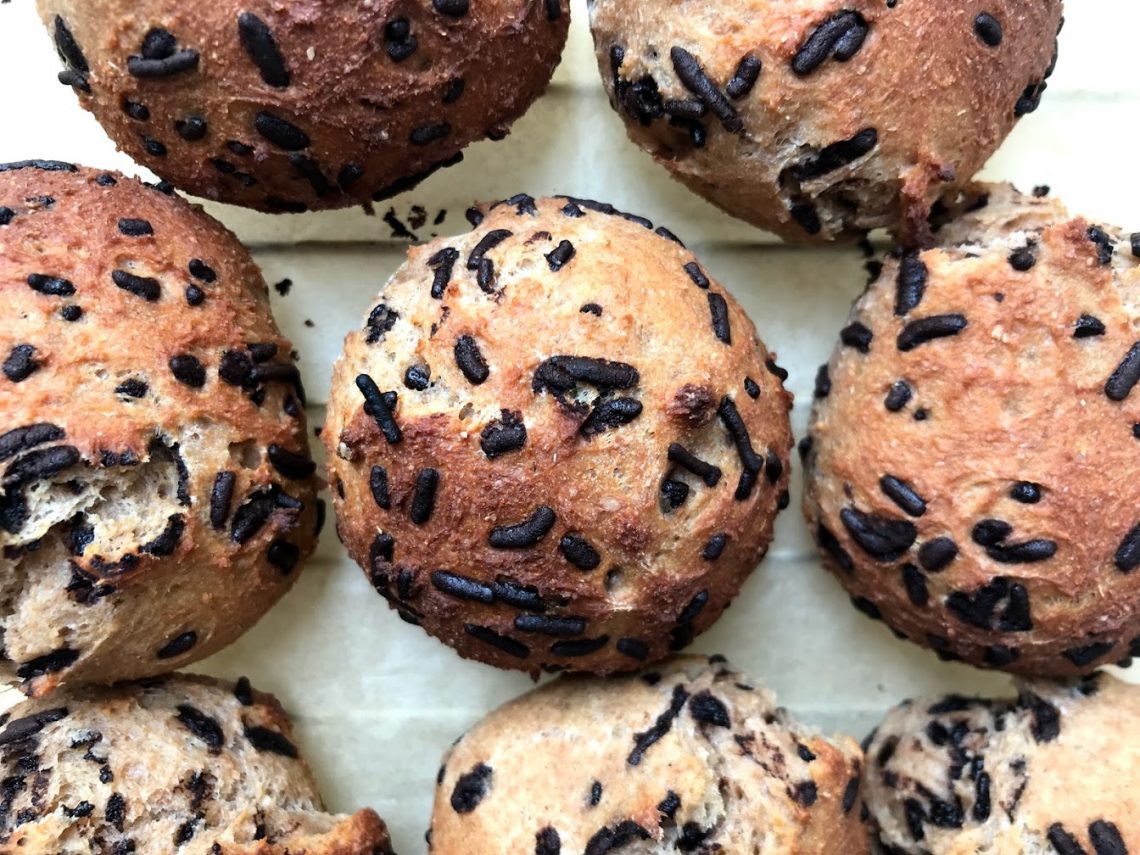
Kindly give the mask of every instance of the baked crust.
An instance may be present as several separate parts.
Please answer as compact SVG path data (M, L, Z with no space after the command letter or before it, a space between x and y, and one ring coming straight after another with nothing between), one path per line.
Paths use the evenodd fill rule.
M247 252L223 227L186 202L124 177L55 162L0 166L0 212L0 287L5 319L0 331L0 472L0 622L4 631L4 677L21 680L24 692L41 696L65 681L107 683L166 672L214 653L243 633L288 590L314 544L318 509L299 381L290 346L271 318L266 283Z
M398 612L467 656L505 668L626 672L681 648L718 618L771 543L774 516L787 499L790 399L745 313L682 246L599 203L521 196L488 208L480 225L468 235L410 249L408 262L390 279L362 329L350 334L334 375L324 431L341 541ZM719 473L700 477L668 459L669 445L676 442ZM381 392L397 396L389 439L359 382L378 400ZM749 472L726 424L749 434Z
M985 6L929 0L890 3L868 0L675 4L669 0L594 0L589 9L603 83L630 136L687 187L733 215L796 242L852 238L878 226L897 230L908 245L929 237L925 218L933 203L967 184L1009 133L1019 116L1036 108L1055 59L1062 8L1061 0L992 0Z
M720 657L685 657L674 659L640 675L607 679L564 677L505 705L478 722L449 752L440 771L429 840L433 855L626 851L647 855L678 851L809 855L869 853L868 835L860 819L858 795L862 753L850 737L825 738L794 722L769 691L753 688Z
M1136 293L1140 272L1130 237L1070 215L1054 200L1021 196L1008 187L991 187L988 206L947 224L933 250L887 257L881 276L857 302L829 367L821 373L809 434L805 512L830 568L864 611L882 617L894 630L949 657L1029 675L1074 675L1140 651L1139 487L1133 474L1140 417L1140 397L1131 390L1138 374Z
M1077 683L1018 682L1018 699L930 698L905 703L890 712L868 747L864 792L872 826L888 850L899 855L1052 855L1056 853L1125 853L1140 850L1140 828L1133 819L1140 754L1136 741L1123 737L1140 727L1140 690L1100 672Z
M253 691L244 679L235 686L202 676L175 675L138 684L61 691L51 698L22 703L11 710L0 733L7 796L0 814L0 853L78 855L92 851L154 853L178 852L182 855L392 855L386 827L371 809L350 815L325 814L310 771L296 748L290 721L274 697Z
M186 3L175 0L40 0L38 7L65 64L62 76L123 151L181 189L203 197L275 213L343 207L383 199L410 188L439 167L458 162L463 148L475 140L505 136L510 126L544 90L560 57L569 26L569 0L387 0L350 4L329 0Z

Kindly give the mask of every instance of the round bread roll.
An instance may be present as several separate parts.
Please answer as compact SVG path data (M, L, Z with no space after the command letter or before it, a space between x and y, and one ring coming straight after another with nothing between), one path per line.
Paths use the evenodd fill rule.
M130 179L54 161L0 165L0 285L6 316L0 331L0 574L1 678L21 680L24 692L39 697L65 681L107 683L162 673L212 654L242 634L290 588L297 567L313 548L319 513L307 441L300 380L288 342L272 321L265 282L248 254L226 230L191 205Z
M72 88L123 151L181 189L203 197L275 213L344 207L383 199L410 188L438 168L459 162L463 147L482 138L501 139L546 86L560 57L569 26L569 0L381 0L349 4L336 0L290 3L261 0L200 4L166 0L39 0L38 7L65 67L59 79Z
M1008 187L992 187L988 206L956 220L942 230L939 246L924 252L892 253L879 278L857 302L830 364L820 371L807 442L805 511L829 566L863 611L883 619L897 632L948 657L1031 675L1074 675L1140 652L1140 482L1135 476L1140 427L1140 307L1140 239L1070 216L1057 201L1022 196Z
M385 825L371 809L348 816L326 814L309 769L299 755L287 716L274 697L252 691L244 677L235 687L204 677L173 675L167 678L109 688L68 689L51 698L23 702L4 716L0 737L0 768L3 772L5 797L0 808L0 851L65 855L176 853L180 855L393 855Z
M450 750L439 773L428 850L435 855L584 855L618 852L648 855L682 852L769 855L860 855L871 850L858 805L862 753L850 737L828 739L791 719L769 691L753 688L720 657L699 658L686 655L635 676L607 680L566 677L512 701L484 718Z
M904 703L889 713L869 745L863 791L872 826L891 855L1123 855L1140 851L1140 828L1135 819L1136 794L1140 789L1140 744L1133 737L1140 725L1140 689L1100 673L1074 683L1033 682L1019 685L1018 699L997 701L951 696Z
M595 201L517 197L471 214L480 223L471 234L412 248L336 364L324 431L341 540L396 611L472 659L523 670L629 671L682 647L716 620L770 545L776 510L787 503L791 397L744 311L666 231Z
M986 4L917 0L901 3L870 0L712 2L679 5L668 0L594 0L589 7L599 65L611 103L624 119L631 138L689 188L735 216L794 241L846 239L879 227L899 229L908 241L926 236L926 214L935 201L968 183L1023 115L1036 109L1056 58L1056 36L1061 22L1062 0L987 0Z

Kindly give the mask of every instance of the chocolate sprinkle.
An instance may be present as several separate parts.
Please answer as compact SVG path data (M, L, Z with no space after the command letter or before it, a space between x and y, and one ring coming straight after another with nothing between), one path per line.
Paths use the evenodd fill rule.
M54 41L60 57L70 68L82 74L86 74L90 71L88 61L64 19L57 14L54 19Z
M851 164L873 151L878 146L878 131L874 128L865 128L849 138L827 145L816 154L787 169L786 176L800 183L814 180Z
M1023 586L1004 577L995 577L990 583L975 590L972 594L961 591L954 592L946 598L946 605L959 619L973 626L988 630L995 629L1005 632L1027 632L1033 628L1028 593ZM1003 601L1007 604L995 621L994 613Z
M1128 855L1127 848L1117 826L1104 820L1095 820L1088 828L1090 840L1095 850L1096 855Z
M1079 339L1102 336L1106 334L1107 330L1105 324L1097 318L1087 314L1082 314L1075 324L1073 336Z
M579 570L586 572L596 569L601 564L601 557L597 551L588 541L581 537L569 534L563 536L559 543L559 549L564 558Z
M1140 342L1133 345L1106 383L1105 388L1105 393L1109 399L1118 402L1126 399L1140 380Z
M409 513L411 521L417 525L425 525L429 520L433 513L436 494L440 479L439 471L432 468L422 468L417 474L414 491Z
M672 46L670 55L673 67L682 84L700 100L719 119L727 131L738 134L744 129L743 121L728 99L707 75L696 57L680 46Z
M259 111L254 119L254 128L261 136L278 147L286 151L299 151L309 147L311 142L307 134L297 126L267 111Z
M799 49L792 61L792 69L799 76L808 75L820 67L830 56L841 62L847 62L859 51L869 31L869 25L861 14L854 11L844 10L834 15L815 29Z
M432 0L432 4L435 10L441 14L454 18L461 18L467 15L469 10L469 0Z
M840 340L846 346L854 349L863 354L869 354L874 335L872 331L865 325L857 321L850 324L841 331Z
M198 638L197 633L193 631L189 631L181 634L172 639L165 645L157 651L156 655L158 659L168 659L177 657L189 651L197 644Z
M722 533L713 536L709 539L702 551L702 558L707 561L714 561L720 558L728 542L728 535Z
M940 572L956 559L960 549L950 537L938 537L923 544L918 551L919 564L928 572L933 573Z
M38 423L14 429L0 435L0 461L6 460L20 453L45 443L54 442L65 438L65 431L56 425L48 423Z
M195 737L204 743L212 754L219 753L225 741L224 731L216 719L207 715L193 706L186 704L176 706L178 714L176 719Z
M245 737L256 750L275 754L296 760L299 755L296 747L282 733L260 726L247 726L244 730Z
M999 47L1003 39L1003 32L1001 24L993 15L984 12L977 15L974 21L974 30L979 39L987 46L993 48Z
M586 437L590 437L631 422L639 416L643 409L643 405L634 398L606 398L599 400L587 418L579 428L579 432Z
M704 273L699 264L695 262L689 262L684 265L684 269L695 284L702 289L708 289L710 285L710 281Z
M371 468L369 480L370 491L377 506L387 511L391 506L389 491L387 471L383 466L375 465Z
M490 372L489 368L475 339L468 335L462 335L457 341L454 347L454 354L457 365L467 380L474 385L480 385L488 379Z
M293 451L276 444L270 444L267 449L267 456L272 466L284 477L293 480L304 480L313 475L316 469L316 462L304 454Z
M737 100L746 96L751 92L759 78L762 68L762 62L755 54L749 53L741 60L736 69L733 76L726 85L725 91L729 98Z
M555 512L549 506L539 506L527 520L513 525L496 527L491 530L488 543L495 549L520 549L534 547L552 528L556 520Z
M170 77L185 72L197 69L200 60L199 51L189 49L180 51L161 59L151 59L133 55L128 57L127 64L127 70L132 76L142 79Z
M16 676L22 680L28 680L51 673L55 673L66 669L73 665L80 655L79 651L67 648L63 648L35 658L19 666L16 671Z
M493 770L484 763L478 763L468 772L459 776L450 798L451 807L456 813L463 814L470 813L475 810L491 789L493 777ZM443 0L435 0L437 8ZM462 0L465 7L467 0Z
M924 296L928 278L928 269L922 261L918 252L907 252L901 259L898 273L895 309L895 314L901 317L905 316L918 307Z
M1079 668L1085 668L1112 651L1115 646L1113 642L1096 642L1085 646L1064 650L1062 655L1074 665Z
M726 395L722 400L717 412L736 447L743 469L735 495L736 501L744 501L750 497L756 481L756 477L763 467L763 461L755 451L752 446L748 430L733 400Z
M895 381L884 400L884 404L887 410L891 412L898 412L905 408L913 396L913 392L910 386L904 381Z
M892 562L902 557L910 549L917 537L917 528L910 522L883 517L853 508L844 508L840 515L841 520L853 540L870 556L880 562Z
M572 243L567 240L563 240L558 245L551 253L545 255L551 271L556 272L560 271L574 256L576 251Z
M431 576L432 585L441 592L459 599L487 604L492 604L495 600L494 590L489 586L468 577L442 570L433 572Z
M689 693L679 684L674 687L669 707L659 715L653 725L645 731L634 734L634 747L627 759L627 763L631 766L638 766L648 750L669 732L675 719L689 698Z
M586 630L587 622L585 618L570 616L559 617L542 615L518 615L513 622L516 630L560 637L572 637L580 635Z
M698 722L705 725L727 728L731 728L731 719L727 709L723 702L714 696L706 689L692 696L688 703L690 715Z
M717 339L726 344L731 345L732 341L730 325L727 302L722 295L710 292L708 296L713 331Z
M180 354L170 358L169 367L174 377L180 382L192 388L201 388L205 385L207 377L205 368L197 358L189 354Z
M558 641L551 645L550 652L554 655L569 658L577 658L591 655L603 649L609 643L609 637L604 635L598 638Z
M535 855L560 855L561 851L561 840L557 831L552 826L547 826L538 832L536 836ZM548 10L552 3L555 9L559 11L557 4L559 0L547 0Z
M530 654L529 648L517 640L501 635L486 627L470 624L464 624L464 631L472 637L498 649L515 658L526 659Z
M913 517L920 517L926 513L926 502L914 489L909 483L890 475L885 475L880 480L880 486L884 494L900 507L904 512Z
M435 299L442 299L452 275L455 263L459 260L459 251L450 247L445 247L433 255L428 261L428 266L433 272L433 282L430 295Z
M954 336L963 331L968 325L967 319L962 314L944 314L922 318L908 323L899 334L897 342L898 349L903 352L908 352L920 346L940 338ZM1138 365L1138 376L1140 376L1140 365Z
M525 446L527 439L527 432L520 413L507 410L503 410L500 418L488 423L481 433L480 447L488 459L494 459L508 453L520 450Z
M715 487L723 474L719 468L698 458L678 443L670 443L667 454L667 459L691 472L701 478L708 487Z
M156 278L138 276L122 270L114 270L112 274L112 280L117 287L151 302L157 301L161 295L161 287L159 282Z
M35 358L35 347L31 344L17 344L15 348L10 350L2 366L3 373L12 383L22 383L40 369L40 361Z
M621 638L615 645L617 650L624 655L635 660L643 662L647 660L649 656L649 647L641 640L634 638Z
M238 28L240 43L247 54L258 68L264 82L275 88L287 88L291 82L291 77L281 53L269 27L261 18L250 12L242 12L238 19Z
M399 443L402 439L402 433L394 418L392 411L372 378L365 374L357 375L355 382L365 401L363 409L365 413L373 418L389 444Z
M1116 568L1123 573L1130 573L1140 567L1140 525L1136 525L1128 532L1117 549L1114 560Z
M64 707L58 707L10 721L0 735L0 746L6 746L25 741L30 737L38 733L49 724L62 720L68 715L68 709Z
M28 484L38 480L49 478L61 471L77 464L82 458L77 448L67 445L59 445L46 448L29 451L9 465L4 475L2 485L7 488Z

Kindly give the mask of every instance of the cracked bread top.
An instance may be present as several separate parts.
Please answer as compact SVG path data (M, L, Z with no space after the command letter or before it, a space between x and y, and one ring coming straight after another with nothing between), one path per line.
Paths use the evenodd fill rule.
M632 855L654 855L677 852L786 853L869 853L868 837L860 819L859 782L862 753L849 737L827 739L793 720L768 691L754 687L721 658L685 656L634 676L607 679L565 677L506 704L475 725L449 752L440 771L429 840L433 855L535 853L539 855L599 855L613 850Z
M19 704L0 719L0 763L3 797L0 801L0 853L155 855L392 855L386 828L373 811L364 809L351 816L326 814L307 765L300 756L288 718L274 697L253 691L245 678L233 686L203 676L176 675L108 688L64 689L49 698Z
M1134 819L1140 750L1132 736L1140 725L1140 689L1100 672L1077 681L1019 681L1017 698L986 699L954 695L907 701L890 712L869 743L863 789L871 824L888 852L903 855L1120 855L1140 851L1140 827Z
M111 682L161 673L202 658L238 637L291 586L297 566L313 547L318 516L313 463L309 456L300 379L291 349L271 318L266 285L249 255L225 229L185 201L121 176L54 162L34 161L0 166L0 289L6 318L0 333L0 607L3 675L38 696L65 682Z

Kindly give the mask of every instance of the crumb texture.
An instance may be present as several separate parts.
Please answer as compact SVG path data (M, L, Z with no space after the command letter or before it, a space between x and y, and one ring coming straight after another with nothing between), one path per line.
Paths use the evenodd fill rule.
M428 847L434 855L502 855L533 852L537 855L599 855L610 852L651 855L680 852L824 855L870 853L867 834L860 820L859 785L862 752L850 738L827 739L794 722L767 690L754 688L719 657L686 656L633 676L608 679L566 677L511 702L487 716L454 745L440 771Z
M1133 817L1140 750L1127 736L1140 727L1140 690L1102 673L1064 683L1032 681L1018 683L1018 698L997 700L951 696L907 702L890 712L869 744L863 789L871 825L888 851L897 855L1120 855L1140 851L1140 828Z
M0 205L10 213L0 231L0 284L7 315L0 337L0 507L0 674L36 696L64 682L111 682L162 673L210 654L239 636L291 586L298 566L312 549L318 517L313 464L308 451L301 383L289 344L272 321L264 281L246 251L222 227L179 199L119 176L51 161L0 165Z
M294 744L290 723L275 698L253 691L244 679L234 686L203 677L176 675L139 684L62 691L52 698L22 703L5 715L0 730L0 767L3 771L3 799L0 803L0 852L86 855L90 852L155 855L392 855L386 828L371 809L350 816L325 813L311 775Z

